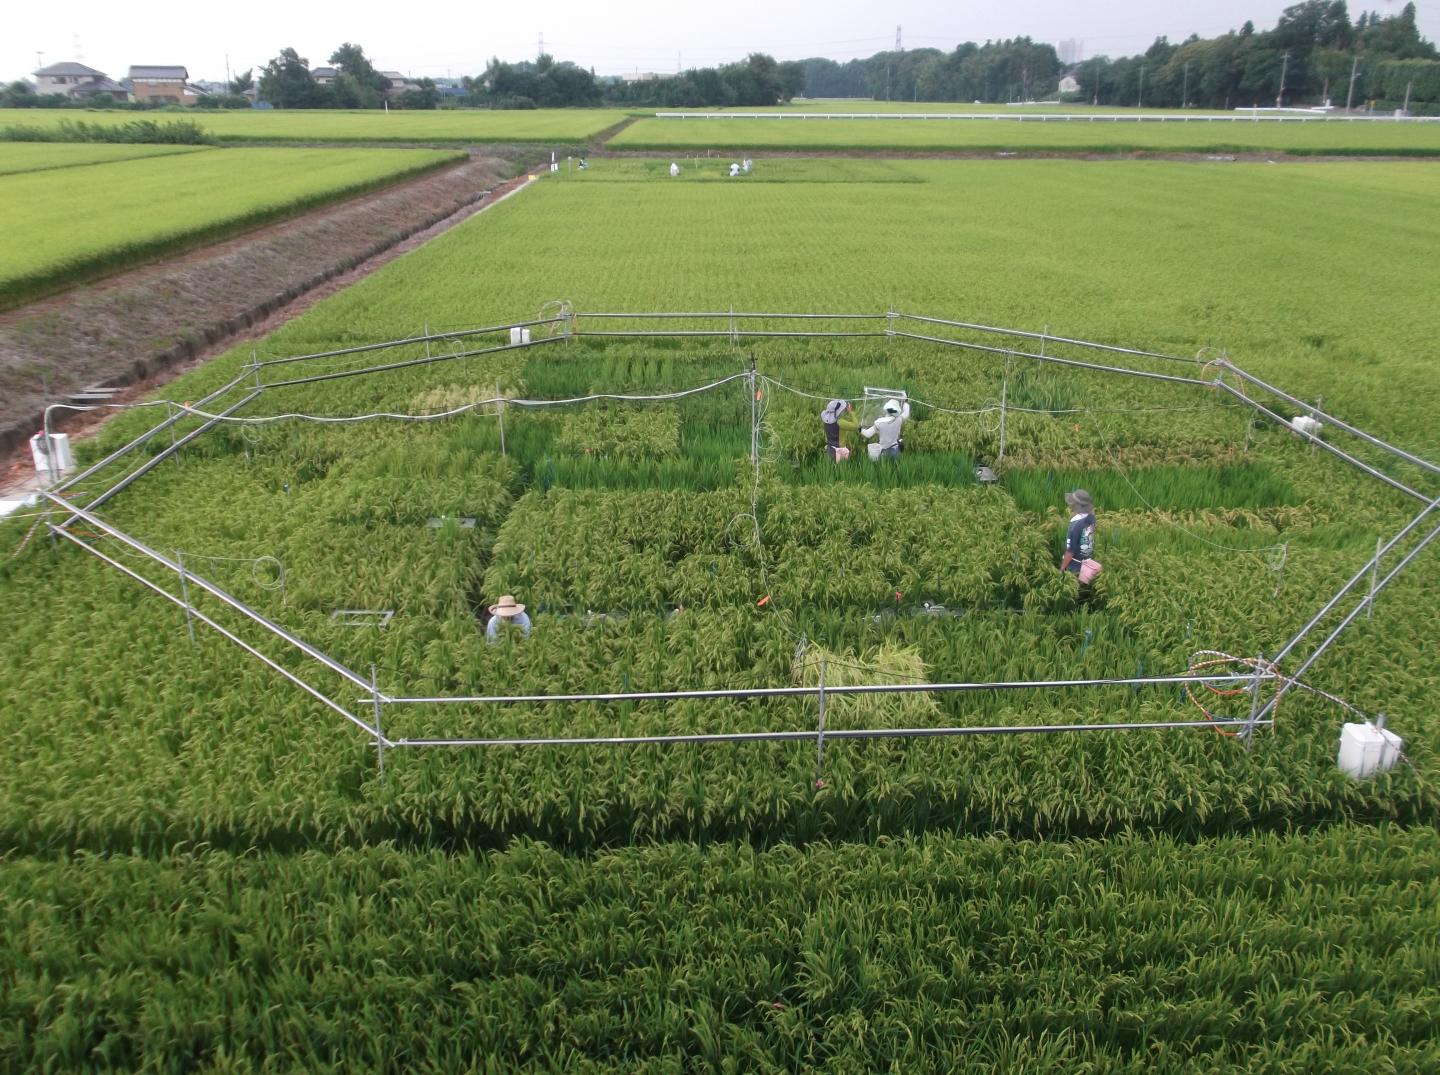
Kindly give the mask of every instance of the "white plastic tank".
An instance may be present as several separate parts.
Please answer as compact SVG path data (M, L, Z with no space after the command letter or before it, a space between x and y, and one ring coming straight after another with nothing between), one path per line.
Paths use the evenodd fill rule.
M32 457L36 471L46 476L63 474L74 468L74 462L67 434L53 433L49 435L47 448L46 435L41 431L30 438Z
M1347 723L1343 726L1336 763L1341 771L1356 779L1362 779L1393 768L1403 750L1403 741L1393 733L1372 723Z
M1313 436L1318 436L1323 427L1323 423L1311 416L1301 415L1293 418L1290 423L1294 430L1301 433L1307 433Z
M510 328L510 344L513 345L527 344L531 342L531 334L529 328L515 327Z

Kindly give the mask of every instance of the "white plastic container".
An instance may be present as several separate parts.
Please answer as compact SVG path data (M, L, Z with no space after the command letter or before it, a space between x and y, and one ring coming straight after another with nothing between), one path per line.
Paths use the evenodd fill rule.
M1304 415L1293 417L1290 423L1294 430L1301 433L1307 433L1313 436L1317 436L1323 428L1323 423L1312 417Z
M1383 728L1378 728L1372 723L1347 723L1343 726L1336 763L1341 771L1356 779L1362 779L1393 768L1399 757L1403 747L1403 741L1393 733Z
M881 445L877 442L872 442L867 445L868 454L871 461L878 461L881 457Z
M531 342L531 334L529 328L513 327L510 330L510 344L513 346L523 344L527 344Z
M74 468L74 462L70 448L67 434L53 433L49 435L49 445L47 450L45 434L41 431L30 438L32 457L37 472L47 477L63 474Z

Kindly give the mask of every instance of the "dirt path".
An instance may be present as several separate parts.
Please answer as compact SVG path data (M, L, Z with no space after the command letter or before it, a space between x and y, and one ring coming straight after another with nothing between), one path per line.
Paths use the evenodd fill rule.
M0 315L0 488L15 471L28 469L28 436L37 429L44 406L92 384L128 387L122 398L135 396L240 341L265 334L318 301L488 206L524 180L506 178L518 171L515 161L486 156L345 202ZM85 414L66 417L66 429L78 430L98 420Z

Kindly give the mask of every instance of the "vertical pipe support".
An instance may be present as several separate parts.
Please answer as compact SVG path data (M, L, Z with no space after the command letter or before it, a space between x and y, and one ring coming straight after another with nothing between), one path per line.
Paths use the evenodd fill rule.
M373 703L379 780L383 783L385 774L384 763L384 740L382 724L382 703L378 688L377 666L372 662L370 666L371 693Z
M196 644L196 640L188 588L187 573L183 560L183 552L177 548L174 550L185 610L189 639L192 649Z
M1382 555L1383 547L1383 538L1377 538L1377 546L1375 556L1372 565L1370 587L1366 600L1367 606L1367 619L1373 619L1373 603L1377 587L1379 563Z
M1246 747L1247 751L1252 749L1254 731L1260 708L1260 701L1262 681L1266 666L1263 651L1258 655L1255 667L1255 675L1249 689L1251 701L1251 709L1245 725L1241 731L1240 736Z
M827 711L827 701L825 687L826 663L826 656L822 653L820 661L820 670L818 692L818 714L816 738L816 768L814 785L817 790L824 786L823 777L824 740Z
M503 398L499 382L495 383L495 398L496 402L500 447L503 456L507 455L506 451L503 412Z

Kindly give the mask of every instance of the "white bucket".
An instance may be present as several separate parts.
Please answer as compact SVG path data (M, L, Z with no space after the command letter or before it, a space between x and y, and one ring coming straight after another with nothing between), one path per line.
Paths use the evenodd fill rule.
M1392 733L1371 723L1347 723L1343 726L1337 758L1337 766L1347 775L1357 779L1365 778L1393 768L1403 748L1403 741Z
M882 450L879 442L872 442L867 445L868 454L871 461L878 461L881 457Z

